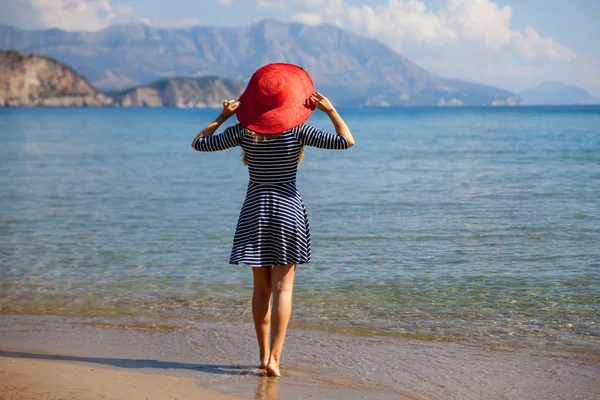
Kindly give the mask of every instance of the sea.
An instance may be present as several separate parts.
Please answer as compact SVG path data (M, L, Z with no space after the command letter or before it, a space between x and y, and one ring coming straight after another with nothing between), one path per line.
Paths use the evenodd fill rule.
M297 266L291 329L366 337L395 337L437 342L458 342L600 355L600 107L459 108L340 108L357 144L345 152L308 148L298 171L297 187L307 208L312 234L312 263ZM239 147L215 153L198 153L189 146L197 133L220 113L215 109L4 109L0 109L0 313L7 315L138 319L164 325L251 323L252 272L249 266L228 264L234 232L248 182L247 168L242 164ZM334 129L325 115L316 111L308 123L329 132Z

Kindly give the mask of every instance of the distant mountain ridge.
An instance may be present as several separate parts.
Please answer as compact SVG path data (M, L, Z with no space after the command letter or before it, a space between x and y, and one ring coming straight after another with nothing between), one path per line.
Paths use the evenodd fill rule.
M514 93L489 86L443 78L427 71L374 39L365 38L329 25L312 26L269 20L264 20L248 26L231 28L204 27L198 26L185 29L168 29L139 25L112 26L96 32L67 32L56 29L37 31L27 31L0 25L0 49L14 48L23 51L45 54L67 63L87 77L92 83L103 90L118 89L176 76L218 76L222 78L247 80L258 67L271 62L289 62L303 66L311 75L318 89L331 97L337 105L366 106L434 105L517 105L520 99Z
M520 93L522 100L522 104L527 105L579 105L600 104L600 98L592 96L587 90L573 85L569 85L563 82L557 81L546 81L532 88L525 90Z

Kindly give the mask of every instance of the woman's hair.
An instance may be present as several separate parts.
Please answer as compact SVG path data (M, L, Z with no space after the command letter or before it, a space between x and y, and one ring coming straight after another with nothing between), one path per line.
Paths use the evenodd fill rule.
M255 144L261 141L266 141L280 136L278 135L266 135L255 132L246 128L244 128L246 134L253 136L254 142ZM247 166L248 164L248 160L246 152L242 149L242 154L241 156L243 164ZM298 164L300 164L303 158L304 154L304 148L302 147L299 154L298 160Z

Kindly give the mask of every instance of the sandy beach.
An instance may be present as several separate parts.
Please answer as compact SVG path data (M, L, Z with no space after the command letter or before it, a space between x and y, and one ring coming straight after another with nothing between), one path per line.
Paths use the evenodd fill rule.
M139 400L172 399L237 400L241 397L223 394L210 389L198 387L192 378L112 370L93 366L54 361L9 357L0 357L0 400L74 400L121 399Z
M42 316L5 316L0 316L0 380L4 399L121 399L187 398L220 399L248 398L263 399L462 399L591 399L600 398L600 358L596 348L587 353L571 354L542 349L495 347L464 343L419 341L399 338L365 337L299 330L290 330L280 379L265 377L255 362L256 350L251 325L239 323L156 324L131 318L108 320Z

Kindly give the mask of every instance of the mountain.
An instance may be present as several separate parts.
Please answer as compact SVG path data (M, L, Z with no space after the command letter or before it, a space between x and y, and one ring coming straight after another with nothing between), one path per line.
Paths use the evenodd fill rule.
M0 107L15 107L58 106L65 107L98 106L153 107L171 106L183 108L220 106L223 99L234 99L239 97L246 86L239 80L222 80L216 77L164 79L150 84L137 86L121 91L115 91L106 95L97 90L84 78L68 66L45 56L26 55L16 51L0 51Z
M274 20L264 20L248 26L228 28L205 27L199 26L183 29L156 28L141 24L111 26L97 32L67 32L56 29L28 31L0 25L0 48L10 48L49 55L69 64L86 76L90 81L103 90L117 89L177 76L218 76L222 78L247 80L258 67L271 62L289 62L303 66L312 76L318 90L328 95L338 105L371 105L375 106L416 105L518 105L518 98L514 93L488 86L439 77L425 70L376 40L359 36L330 25L310 26L297 23L286 23Z
M559 81L546 81L532 88L525 90L520 93L522 100L522 104L527 105L567 105L590 104L600 104L600 98L590 95L588 91L582 88L564 83Z
M177 78L165 79L145 85L141 85L118 92L114 92L110 94L116 103L124 107L158 107L167 106L183 108L194 107L219 107L224 99L238 99L246 86L239 80L224 80L214 77L204 77L202 78Z
M86 79L74 71L68 66L44 56L26 55L16 51L0 51L0 107L9 106L15 107L26 106L106 106L112 104L112 100L104 95L88 83Z
M599 97L600 97L600 85L587 85L587 88L589 92L592 96Z

